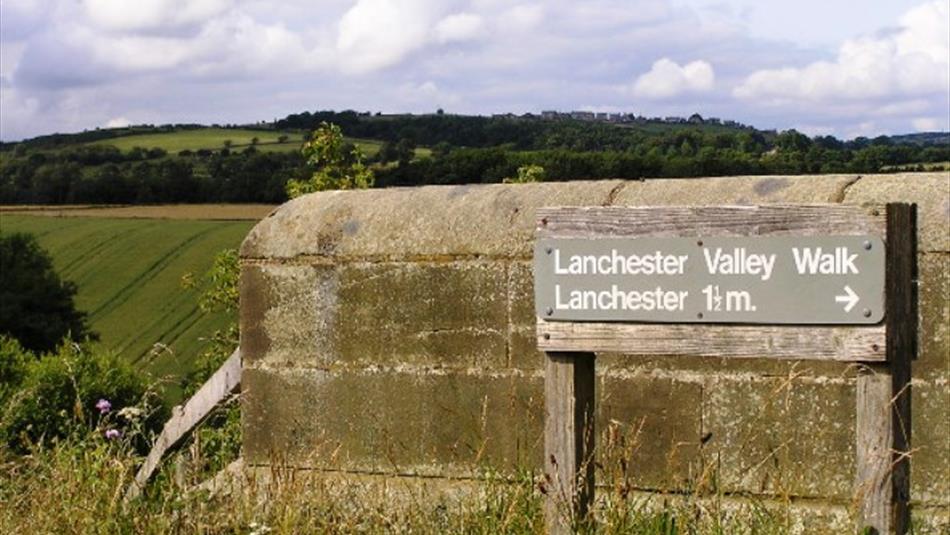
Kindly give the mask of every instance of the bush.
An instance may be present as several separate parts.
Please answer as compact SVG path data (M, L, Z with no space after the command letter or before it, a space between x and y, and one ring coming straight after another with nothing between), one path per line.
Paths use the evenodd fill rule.
M22 453L30 450L34 444L62 439L94 429L115 429L122 433L134 426L144 425L146 429L157 429L164 420L165 412L143 378L137 375L131 367L112 353L95 352L74 343L64 343L57 351L28 362L20 384L12 394L0 421L0 437L12 450ZM6 362L22 362L26 357L7 357L17 349L11 344L5 343L1 352ZM96 406L99 400L107 400L111 406L110 410L102 410ZM121 419L116 416L126 407L136 407L136 411L126 411ZM144 439L139 446L145 448Z
M26 374L28 364L34 357L20 345L16 339L0 334L0 406L6 407L9 396L20 387Z
M31 234L16 233L0 235L0 333L15 337L23 347L36 351L51 351L66 335L75 340L96 336L87 328L86 315L75 308L74 299L77 289L72 282L61 280L53 267L51 258Z

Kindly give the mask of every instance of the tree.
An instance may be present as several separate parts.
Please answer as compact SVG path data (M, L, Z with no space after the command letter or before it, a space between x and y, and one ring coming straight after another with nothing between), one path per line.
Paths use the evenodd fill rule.
M78 311L73 303L77 287L71 282L63 281L54 270L49 256L30 234L15 233L0 236L0 320L0 333L13 337L25 348L39 352L53 350L65 336L75 340L97 336L88 329L85 313Z
M506 183L513 183L515 184L541 182L544 178L545 170L542 166L534 164L529 164L518 167L517 171L517 176L513 178L507 178L503 181Z
M287 182L287 193L291 198L317 191L345 189L362 189L372 187L374 180L374 173L362 163L363 155L356 145L346 151L341 127L324 121L312 134L301 149L308 164L315 169L311 177L304 180L292 179Z

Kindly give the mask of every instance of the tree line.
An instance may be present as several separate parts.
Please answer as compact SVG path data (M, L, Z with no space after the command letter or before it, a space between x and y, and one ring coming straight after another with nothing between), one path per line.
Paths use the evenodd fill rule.
M832 136L809 137L794 130L775 132L719 125L663 125L655 129L585 121L461 116L438 114L418 116L376 116L354 112L304 112L271 123L270 127L284 131L299 129L309 132L326 123L351 137L381 140L383 145L376 155L361 160L375 176L375 187L500 182L515 179L522 167L542 167L545 180L578 180L612 178L638 179L758 174L871 173L902 169L923 169L922 164L950 162L950 146L945 135L935 134L920 142L917 137L840 140ZM316 159L298 153L258 152L257 148L183 151L171 156L161 149L138 148L125 152L108 145L66 145L55 150L37 149L30 141L3 151L0 163L0 204L124 203L281 202L287 200L287 185L314 175ZM429 153L420 157L415 151L418 146L429 147ZM342 153L350 156L353 146L341 147Z
M245 202L278 203L286 200L285 185L288 180L305 174L303 157L299 153L260 152L250 147L240 152L233 152L228 150L188 152L182 156L133 159L134 149L121 158L94 163L77 161L70 157L71 151L56 153L43 152L33 153L26 157L8 159L0 168L0 204L55 204L90 203L123 204ZM157 154L162 149L150 149L146 153Z

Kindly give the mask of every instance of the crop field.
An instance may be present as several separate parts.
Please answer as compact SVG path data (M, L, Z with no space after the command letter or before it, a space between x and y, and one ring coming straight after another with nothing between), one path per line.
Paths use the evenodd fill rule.
M154 219L215 220L248 220L257 221L268 215L277 206L268 204L179 204L175 205L0 205L0 215L30 215L54 217L87 217L110 218Z
M242 149L252 144L252 138L258 138L257 150L268 152L286 152L300 150L303 140L303 132L277 132L270 130L233 129L213 128L202 128L167 133L139 134L101 140L90 143L97 145L112 145L125 152L137 147L146 148L160 147L172 155L184 150L196 151L202 149L219 150L225 147L225 142L229 140L232 148ZM378 153L382 143L375 140L346 138L360 148L365 156L370 157ZM427 154L428 149L417 149L416 153L417 157ZM287 136L287 140L281 144L278 140L278 136Z
M0 229L3 233L22 232L32 233L52 256L55 267L63 278L74 282L78 285L77 307L88 313L92 329L100 334L103 347L118 351L123 357L149 371L156 377L180 377L191 369L193 360L206 348L206 339L216 330L225 327L231 318L221 313L204 313L196 306L200 290L182 286L182 277L190 272L197 279L208 270L216 253L223 249L237 247L256 221L218 221L68 217L64 218L3 214Z
M182 150L210 149L215 150L223 148L226 141L230 141L233 147L249 146L254 138L258 138L258 143L270 150L298 150L302 142L302 133L288 132L277 132L269 130L229 129L217 128L203 128L165 133L131 135L97 141L90 144L113 145L123 151L128 151L135 147L149 148L158 147L174 154ZM278 138L281 134L288 136L287 142L278 144Z

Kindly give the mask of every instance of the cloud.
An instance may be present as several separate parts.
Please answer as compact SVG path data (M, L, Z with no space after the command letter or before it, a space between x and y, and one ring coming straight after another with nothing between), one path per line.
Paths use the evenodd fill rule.
M759 70L749 75L734 91L734 95L741 99L779 104L805 101L822 102L901 97L950 91L950 0L937 0L914 8L901 17L899 29L885 34L849 39L841 45L834 61L817 61L803 67L789 67Z
M936 131L940 128L940 124L936 119L929 117L920 117L912 120L912 125L914 129L920 132Z
M700 60L691 62L682 66L667 58L663 58L654 62L650 71L638 77L633 87L633 92L635 96L657 99L665 99L681 95L685 93L696 93L707 92L713 89L715 78L713 68L708 62Z
M175 28L203 23L228 10L232 5L232 0L84 0L83 5L85 13L96 26L103 29L126 32L133 31L150 31Z
M357 0L356 4L344 14L339 24L337 50L346 57L339 65L343 71L353 73L364 73L388 67L398 63L410 53L419 49L425 44L435 15L433 7L423 0Z
M527 30L535 27L540 24L544 16L544 8L539 4L523 4L512 7L503 12L499 18L499 22L504 26L510 29Z
M484 24L482 17L478 15L470 13L457 13L446 17L439 21L434 28L435 36L437 41L443 43L462 41L466 41L474 38L482 32Z
M608 0L281 0L141 0L0 0L0 85L3 89L2 139L100 126L119 116L139 122L235 122L271 119L304 110L335 109L430 112L440 106L457 113L537 112L543 109L591 109L633 112L649 116L700 113L769 128L809 127L838 134L859 130L860 122L873 121L873 129L904 132L927 119L946 129L948 104L940 80L947 77L945 4L931 3L880 25L886 29L853 41L845 53L752 37L744 23L728 10L699 9L707 0ZM835 98L826 87L811 100L794 91L785 96L766 72L792 69L790 84L801 84L809 66L824 61L840 72L838 55L902 70L897 74L885 71L891 87L876 97ZM734 88L747 85L749 95L736 99ZM918 88L907 93L899 83ZM879 20L858 27L873 28ZM827 83L819 76L812 84Z
M115 117L107 121L104 126L106 128L117 128L130 126L132 124L130 120L124 117L120 116L121 117Z

